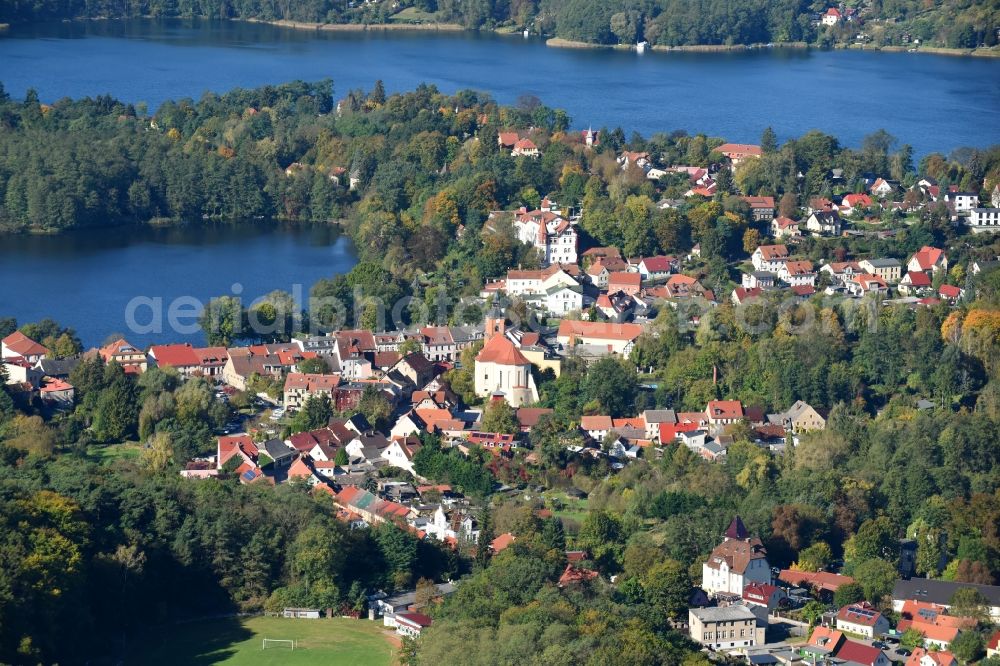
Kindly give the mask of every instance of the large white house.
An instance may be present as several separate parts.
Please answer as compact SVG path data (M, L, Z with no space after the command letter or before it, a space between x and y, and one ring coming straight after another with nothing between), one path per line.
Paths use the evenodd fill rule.
M750 536L741 519L736 516L725 533L723 542L714 549L703 566L702 588L709 594L714 596L719 593L742 595L744 588L751 583L771 583L770 567L766 557L766 550L759 538Z
M520 241L532 245L539 250L544 264L569 264L577 262L577 251L578 235L572 223L561 215L559 211L553 210L547 199L542 202L540 209L531 211L522 208L515 212L513 223L514 228Z
M516 296L533 303L540 309L554 315L562 314L583 308L583 288L574 276L579 276L579 269L574 265L566 265L554 264L545 269L535 270L509 270L504 288L508 295Z
M1000 231L1000 208L972 208L968 220L968 225L973 233L992 232Z
M775 245L763 245L758 247L754 252L751 258L752 264L757 271L764 271L777 274L788 259L789 255L787 246L783 244L777 244Z

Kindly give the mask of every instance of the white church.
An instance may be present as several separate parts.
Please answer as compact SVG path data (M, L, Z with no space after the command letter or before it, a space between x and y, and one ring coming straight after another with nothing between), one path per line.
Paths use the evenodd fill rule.
M505 334L505 317L495 302L487 316L485 328L486 343L475 359L475 393L481 397L500 396L514 408L537 402L538 394L531 371L531 363Z

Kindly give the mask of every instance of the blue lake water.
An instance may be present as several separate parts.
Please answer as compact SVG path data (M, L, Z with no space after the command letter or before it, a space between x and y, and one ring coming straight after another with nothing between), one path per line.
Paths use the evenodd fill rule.
M126 238L110 228L55 236L0 236L0 316L15 316L22 324L50 317L75 329L86 346L100 345L111 333L122 333L135 345L180 341L202 343L201 332L180 333L169 325L171 304L179 315L217 295L238 295L246 305L275 289L289 291L307 303L309 289L317 280L351 270L356 261L351 240L328 227L303 227L251 224L159 228L129 227ZM143 328L130 328L127 313L130 301L138 298L132 319ZM154 307L162 319L160 330L146 330L154 321ZM177 317L178 323L189 324L193 319Z
M425 81L449 92L469 88L488 91L500 102L513 103L522 94L534 94L550 105L566 108L578 127L620 126L646 134L677 129L704 132L736 142L757 142L764 127L772 126L783 139L816 128L839 137L846 145L858 145L863 136L881 127L913 146L917 154L1000 142L1000 59L893 53L775 49L730 53L645 53L547 48L541 41L489 34L408 32L316 32L233 22L146 21L65 23L13 29L0 36L0 79L14 96L34 86L44 100L107 93L131 102L145 101L153 108L166 99L291 80L333 78L338 95L358 86L368 90L376 79L383 79L389 92L408 90Z

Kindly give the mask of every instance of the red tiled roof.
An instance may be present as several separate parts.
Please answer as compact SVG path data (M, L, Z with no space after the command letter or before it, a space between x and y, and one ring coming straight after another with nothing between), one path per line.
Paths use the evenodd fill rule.
M924 246L917 252L913 256L917 261L922 271L931 270L936 263L941 259L944 253L943 250L929 246Z
M762 149L760 145L726 143L721 145L714 150L728 157L762 156Z
M187 343L182 344L158 345L150 347L150 353L156 360L158 367L178 367L201 366L201 361L200 356L196 353L193 347Z
M124 339L118 339L100 348L99 353L105 362L109 362L117 356L122 355L134 355L143 354L140 350L129 343Z
M845 640L836 654L836 658L861 664L868 666L873 666L883 652L877 648L850 640Z
M774 197L768 196L744 196L740 198L746 202L747 202L751 209L758 209L773 210L775 206Z
M837 616L838 620L853 624L874 627L882 614L869 604L862 602L862 603L847 605L840 609Z
M717 419L743 419L743 413L742 404L737 400L717 400L708 402L706 412L710 418Z
M337 387L340 382L340 374L321 374L289 373L284 384L284 390L302 389L308 392L312 392L324 390L329 391Z
M581 417L581 429L588 431L597 430L610 430L613 426L611 417L606 415L585 415Z
M898 622L897 627L897 631L904 632L911 628L917 630L927 639L945 643L949 643L957 637L961 630L959 627L951 626L947 626L931 623L905 619Z
M758 247L758 249L761 253L762 258L767 261L770 261L774 259L785 258L789 255L787 245L781 244L776 244L774 245L763 245Z
M642 325L601 322L593 322L562 319L559 326L558 336L572 338L578 337L614 340L632 340L639 337L642 332Z
M536 425L542 416L553 413L554 410L549 408L531 408L521 407L516 410L516 417L519 423L522 428L530 428Z
M513 365L517 366L530 365L530 361L521 353L509 339L502 335L494 335L484 346L477 356L475 361L483 363L496 363L502 365Z
M40 392L43 393L47 393L71 390L74 388L71 384L60 379L54 378L45 383L45 385L41 387Z
M671 269L671 258L667 256L655 256L653 257L643 258L640 263L650 272L669 272Z
M931 286L931 281L928 275L924 272L911 272L906 273L906 281L909 286L926 288Z
M219 346L213 347L196 348L193 350L199 358L201 365L224 365L228 358L228 350L224 347Z
M312 476L312 471L302 458L298 458L289 468L288 473L288 478L303 478L307 479Z
M641 284L641 276L639 273L621 272L614 272L609 275L609 291L614 291L614 286L623 287L633 287L638 288Z
M849 194L844 196L842 201L852 207L852 208L860 206L865 207L870 207L872 204L871 198L865 194Z
M498 553L510 546L515 540L514 534L508 532L497 537L491 542L490 547L494 553Z
M519 140L519 136L517 132L500 132L498 135L498 139L501 145L509 147L513 147Z
M808 645L814 647L823 648L834 652L844 638L843 633L831 627L821 626L815 627L808 640Z
M582 569L575 567L571 564L567 564L565 569L558 582L559 588L569 584L584 582L591 580L598 576L598 572L586 569Z
M757 583L752 583L745 586L743 592L742 597L747 600L762 603L767 603L771 597L779 588L773 585Z
M411 624L419 626L423 628L431 626L433 621L429 616L420 613L412 612L403 612L395 614L396 620L403 620Z
M779 580L795 586L808 585L820 590L834 592L841 586L855 582L852 577L828 572L811 572L788 570L781 570L779 576Z
M924 657L928 657L938 666L956 666L957 662L953 654L947 651L940 650L936 651L929 651L923 648L917 647L912 653L905 663L905 666L921 666Z
M2 340L3 345L12 351L24 357L40 355L46 355L51 352L45 347L29 338L19 331L15 331Z
M812 262L807 260L803 260L799 261L789 261L785 263L785 269L789 275L807 275L814 272L814 268Z

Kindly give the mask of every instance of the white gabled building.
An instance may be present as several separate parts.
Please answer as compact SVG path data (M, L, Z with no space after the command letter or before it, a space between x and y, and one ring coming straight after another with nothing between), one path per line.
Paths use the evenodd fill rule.
M703 566L702 588L710 595L724 593L742 595L745 587L751 583L771 583L770 567L766 557L766 550L758 537L751 537L741 519L736 516L725 533L723 542L714 549Z
M513 225L518 238L522 242L534 246L539 252L545 265L554 264L573 264L577 262L578 234L571 221L563 217L560 211L553 209L551 203L545 198L539 210L529 211L523 207L514 213Z
M783 244L777 244L775 245L763 245L758 247L752 255L751 260L754 267L757 271L764 271L777 274L788 259L789 255L787 246Z

